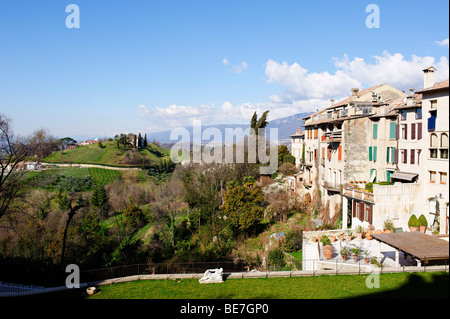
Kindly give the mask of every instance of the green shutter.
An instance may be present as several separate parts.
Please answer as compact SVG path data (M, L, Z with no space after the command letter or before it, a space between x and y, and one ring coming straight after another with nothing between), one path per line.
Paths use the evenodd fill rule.
M376 146L374 147L373 148L373 153L372 155L373 161L377 161L377 146Z
M389 163L390 162L390 158L391 150L390 149L392 148L388 147L387 148L387 153L386 162Z
M373 124L373 139L377 139L378 124Z
M396 123L394 122L393 121L390 125L390 139L395 139L396 137Z
M369 147L369 161L370 161L374 160L372 159L373 157L372 151L372 147Z
M396 148L394 147L390 148L392 149L391 162L394 163L395 163L395 161L396 155L395 157Z

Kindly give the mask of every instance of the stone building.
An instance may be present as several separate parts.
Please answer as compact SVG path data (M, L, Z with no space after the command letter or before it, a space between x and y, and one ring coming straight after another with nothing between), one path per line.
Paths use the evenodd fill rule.
M426 68L424 77L425 89L415 92L411 88L409 96L385 83L365 90L352 89L352 95L343 101L334 104L305 118L304 159L301 164L301 176L302 186L296 188L302 193L300 197L309 196L314 201L319 199L322 209L322 218L334 220L341 218L343 228L372 225L378 229L383 229L386 221L392 222L395 228L407 230L409 217L413 214L419 215L424 214L433 230L438 229L442 233L448 233L448 129L449 121L448 80L435 84L432 78L435 68Z

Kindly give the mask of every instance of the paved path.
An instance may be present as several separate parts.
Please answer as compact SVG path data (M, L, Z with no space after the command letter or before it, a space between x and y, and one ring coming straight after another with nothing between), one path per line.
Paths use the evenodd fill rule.
M52 166L50 165L55 165L59 167L72 167L91 168L102 168L112 170L141 170L141 168L135 167L124 167L108 166L102 165L74 163L73 164L61 163L40 163L43 165L47 165Z

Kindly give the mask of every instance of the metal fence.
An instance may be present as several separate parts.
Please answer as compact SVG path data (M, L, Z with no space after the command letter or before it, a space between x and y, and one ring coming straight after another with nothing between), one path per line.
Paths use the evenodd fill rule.
M208 269L222 268L227 277L238 278L298 277L303 276L338 275L402 272L450 271L448 260L444 260L438 265L419 265L392 267L384 265L385 259L371 258L367 261L362 257L353 259L349 257L347 261L337 258L330 260L323 259L305 260L289 260L284 264L261 263L257 265L250 265L243 262L202 262L169 264L171 263L138 264L80 271L80 287L84 288L90 285L149 279L198 278ZM67 272L51 276L33 277L36 284L16 283L24 282L19 279L14 283L0 282L0 297L13 297L56 292L62 297L71 290L66 287Z

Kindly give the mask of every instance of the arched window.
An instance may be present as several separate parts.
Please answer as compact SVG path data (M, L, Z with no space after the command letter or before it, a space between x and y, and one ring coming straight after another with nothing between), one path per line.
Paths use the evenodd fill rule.
M439 140L437 135L433 133L433 134L430 135L430 149L429 147L430 153L430 158L437 158L438 156Z
M444 159L448 159L448 153L449 143L448 136L446 133L442 133L440 137L440 158Z
M433 148L438 148L439 144L438 136L434 133L430 135L430 147Z
M441 144L440 142L441 146L439 147L443 148L447 148L449 147L449 143L448 136L446 133L442 133L441 136Z

